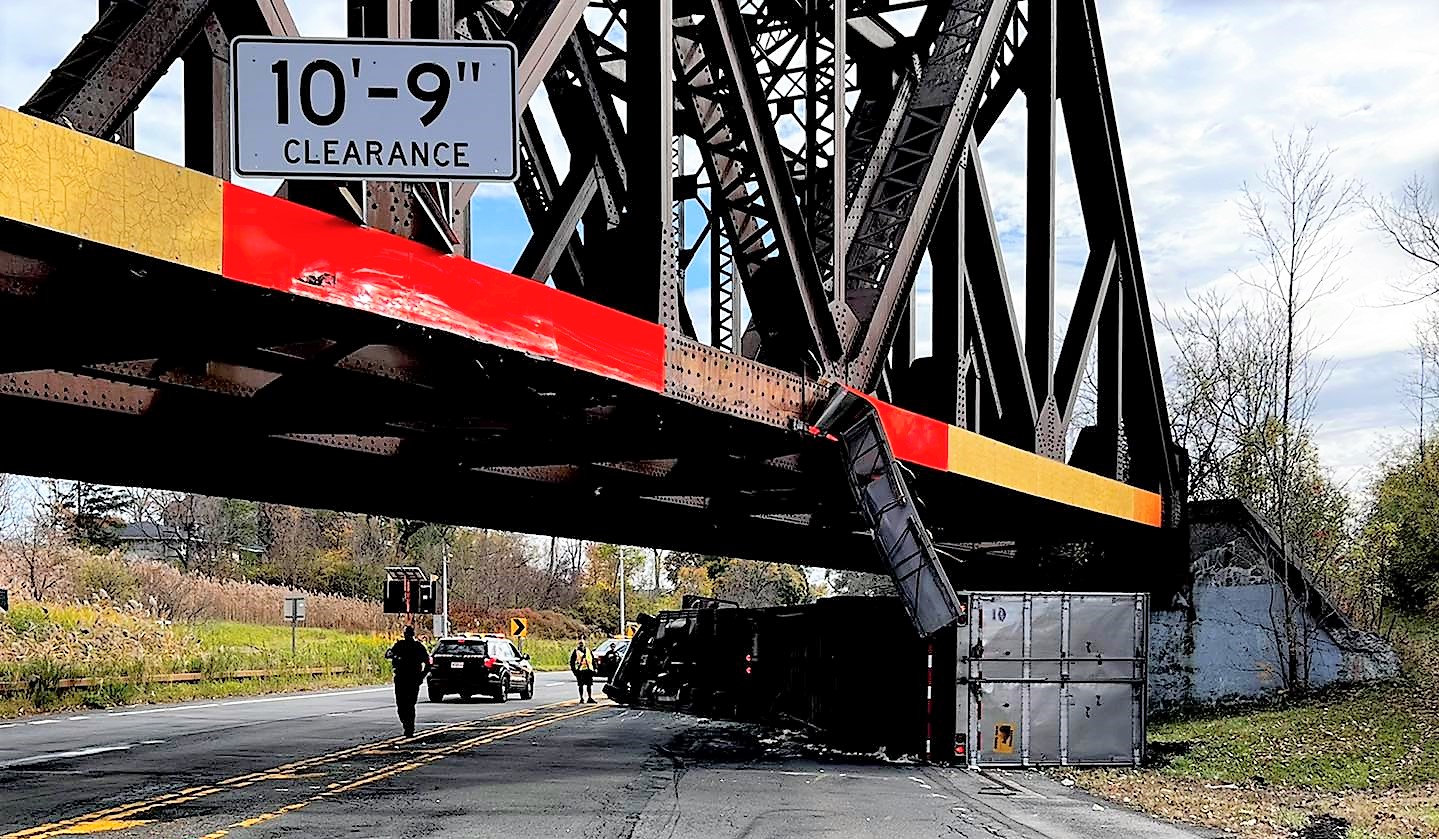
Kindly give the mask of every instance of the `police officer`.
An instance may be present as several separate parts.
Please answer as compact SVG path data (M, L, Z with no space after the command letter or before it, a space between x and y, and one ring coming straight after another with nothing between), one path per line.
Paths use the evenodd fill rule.
M570 658L570 668L576 679L579 692L579 703L584 704L588 692L588 704L595 704L592 694L592 684L594 673L594 666L592 657L584 640L580 639Z
M414 639L414 626L405 626L402 640L395 643L384 656L392 662L394 673L395 699L399 717L407 737L414 735L415 721L415 709L420 686L430 668L430 658L424 645Z

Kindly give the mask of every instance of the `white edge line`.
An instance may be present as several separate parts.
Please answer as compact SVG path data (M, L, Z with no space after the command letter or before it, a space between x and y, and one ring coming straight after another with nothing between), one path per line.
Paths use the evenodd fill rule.
M82 757L108 752L129 750L132 744L120 744L111 746L94 747L70 751L41 754L0 763L0 768L6 768L36 764L71 758Z

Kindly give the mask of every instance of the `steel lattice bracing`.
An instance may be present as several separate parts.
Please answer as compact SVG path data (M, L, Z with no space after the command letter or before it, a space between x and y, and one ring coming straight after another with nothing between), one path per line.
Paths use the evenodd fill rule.
M1096 11L1091 0L341 0L353 36L511 39L519 51L521 177L514 186L531 234L510 274L469 263L473 184L290 182L273 199L207 179L228 177L227 43L235 35L298 34L283 0L100 2L96 25L0 135L0 416L40 445L0 448L0 468L383 511L529 530L848 567L877 567L831 438L804 430L837 383L869 398L931 533L922 540L979 557L1006 543L1018 562L1074 541L1108 545L1114 563L1089 563L1085 579L1121 571L1181 523L1184 458L1170 434ZM102 143L75 159L86 189L66 190L36 172L72 138L31 117L125 144L137 105L174 61L184 64L187 175ZM1006 107L1025 112L1027 241L1022 265L1006 265L981 154ZM1054 158L1061 123L1073 156L1090 252L1066 331L1054 331ZM932 270L931 350L917 346L916 277L926 257ZM1095 418L1069 446L1086 371L1093 371ZM126 182L174 185L117 197L103 182L132 169ZM86 216L83 200L117 202L128 210ZM183 445L193 458L142 456Z

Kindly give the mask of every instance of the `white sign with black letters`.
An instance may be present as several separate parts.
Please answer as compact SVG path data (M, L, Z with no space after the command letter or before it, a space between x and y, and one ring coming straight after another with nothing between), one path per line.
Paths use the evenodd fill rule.
M349 39L293 39L236 37L231 44L231 77L233 164L237 176L278 177L513 181L517 173L516 49L509 42Z

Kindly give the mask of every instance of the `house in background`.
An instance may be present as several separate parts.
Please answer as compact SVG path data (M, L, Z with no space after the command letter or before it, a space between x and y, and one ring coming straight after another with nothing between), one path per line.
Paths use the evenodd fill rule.
M132 522L124 525L116 535L122 555L128 559L142 559L164 561L172 557L172 548L184 539L178 530L170 526L149 522Z

